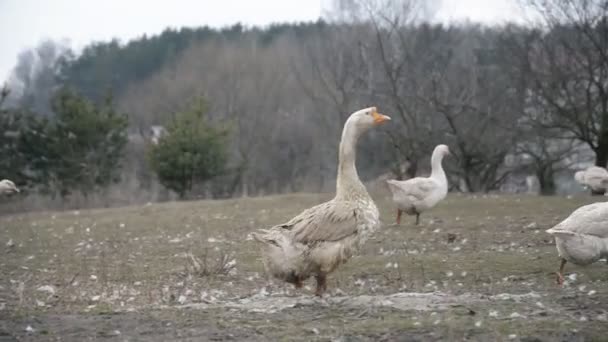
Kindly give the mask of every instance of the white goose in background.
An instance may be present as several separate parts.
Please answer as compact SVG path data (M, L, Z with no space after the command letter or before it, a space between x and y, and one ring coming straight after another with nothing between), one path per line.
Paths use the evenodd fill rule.
M7 179L4 179L0 181L0 195L16 193L19 193L20 191L13 182Z
M547 231L546 232L554 236L556 245L561 262L559 270L557 273L557 283L561 285L564 280L563 272L565 265L568 261L574 264L584 266L595 262L602 258L608 257L608 202L601 202L583 206L574 211L570 216Z
M442 144L435 147L431 159L431 165L432 171L430 177L417 177L403 181L393 180L387 180L388 185L391 192L393 200L397 206L397 213L396 224L400 224L400 220L402 212L412 215L416 215L416 225L419 225L419 218L421 213L433 207L440 201L446 197L448 190L448 184L446 175L442 165L442 161L445 156L450 154L448 146Z
M596 166L591 166L585 170L576 172L574 175L575 180L585 188L590 188L593 192L597 192L606 193L606 190L608 190L608 171L604 168Z
M356 154L356 144L360 136L369 129L390 119L389 117L378 113L374 106L351 113L344 126L339 147L339 161L337 177L336 194L332 200L307 209L287 222L253 234L256 240L263 243L263 261L266 271L274 277L293 284L298 288L302 287L302 282L311 276L316 277L316 295L321 296L326 289L326 276L351 257L369 236L376 231L379 225L379 213L377 207L359 178L355 164Z

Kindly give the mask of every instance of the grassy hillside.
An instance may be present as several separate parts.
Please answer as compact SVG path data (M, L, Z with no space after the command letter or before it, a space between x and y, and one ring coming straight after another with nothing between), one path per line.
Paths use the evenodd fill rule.
M555 284L554 272L560 266L552 239L543 231L567 216L574 208L598 199L586 197L476 196L452 195L435 210L422 216L422 226L416 227L409 216L401 226L393 226L395 212L386 194L375 195L384 224L380 232L367 243L362 253L329 277L329 299L312 299L313 282L299 292L277 283L268 286L260 263L257 244L247 235L255 229L285 221L305 208L331 197L325 194L301 194L247 199L170 203L112 209L33 213L0 217L0 335L31 340L71 340L127 338L131 340L228 340L392 340L400 338L427 340L463 339L496 340L535 338L542 340L590 340L606 336L608 277L604 261L585 268L569 265L565 269L571 278L562 289Z

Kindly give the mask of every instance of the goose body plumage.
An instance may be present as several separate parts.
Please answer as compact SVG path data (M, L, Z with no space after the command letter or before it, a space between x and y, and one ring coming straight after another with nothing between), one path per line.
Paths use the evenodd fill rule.
M591 166L585 170L576 172L574 176L575 180L584 187L589 188L594 192L605 193L608 188L608 170L602 167L595 166Z
M7 179L4 179L0 181L0 195L16 193L19 193L20 191L12 181Z
M563 269L567 261L579 265L588 265L608 256L608 202L601 202L583 206L574 211L570 216L547 231L550 234L554 236L558 254L562 261L558 274L557 283L563 283Z

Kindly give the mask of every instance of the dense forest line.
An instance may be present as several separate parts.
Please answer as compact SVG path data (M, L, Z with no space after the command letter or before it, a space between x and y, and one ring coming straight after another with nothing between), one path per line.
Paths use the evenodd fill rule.
M536 24L489 27L475 24L443 25L424 22L415 1L338 1L332 17L312 23L270 25L266 28L249 28L239 25L222 29L202 28L169 29L156 36L144 36L123 44L117 41L93 43L78 55L59 43L47 41L21 55L4 91L1 123L4 130L22 133L6 136L1 160L15 160L14 151L19 151L18 160L3 169L31 192L47 194L63 199L101 196L106 204L142 202L172 198L167 188L185 198L251 195L297 191L325 191L333 188L339 132L346 117L354 110L373 105L394 118L392 123L365 138L359 146L358 168L364 180L386 177L407 178L426 171L431 149L441 142L449 145L455 157L446 161L452 189L469 192L524 189L526 175L536 176L543 194L553 194L558 188L556 177L586 163L606 166L608 156L608 1L530 0L527 7L541 18ZM52 134L76 134L79 127L101 114L114 123L96 122L107 129L82 140L83 152L71 155L63 152L70 145ZM71 176L90 172L101 155L108 166L96 178ZM41 136L31 132L44 132L46 146L54 146L53 152L26 148ZM110 145L102 135L115 137ZM66 97L79 105L66 105ZM83 114L86 119L65 118ZM190 157L177 159L183 151Z

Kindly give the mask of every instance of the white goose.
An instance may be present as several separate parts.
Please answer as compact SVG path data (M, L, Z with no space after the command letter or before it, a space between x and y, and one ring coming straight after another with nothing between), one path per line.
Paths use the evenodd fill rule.
M605 168L596 166L592 166L587 169L583 171L579 171L574 174L575 180L584 187L589 188L594 192L598 192L605 193L608 188L608 172Z
M4 179L0 181L0 195L16 193L19 193L20 191L13 182L7 179Z
M314 275L316 279L316 295L321 296L326 289L326 276L351 257L363 243L379 227L379 211L358 176L355 163L357 141L362 134L372 127L391 119L389 117L378 113L375 107L358 110L350 116L345 123L339 148L339 159L336 194L332 200L307 209L287 222L253 234L255 239L264 244L263 257L264 267L269 274L300 288L304 280Z
M442 165L442 161L445 156L450 154L448 146L442 144L435 147L431 159L431 165L432 171L430 177L417 177L403 181L393 180L387 180L389 188L392 193L393 200L397 206L397 213L396 224L400 224L400 220L402 212L412 215L416 215L416 225L419 225L419 218L421 213L433 207L440 201L446 197L448 190L448 184L446 175Z
M547 231L546 232L554 236L558 254L561 259L561 264L557 276L557 283L561 285L564 281L563 272L565 265L568 261L578 265L587 265L595 262L602 258L608 257L608 202L601 202L583 206L574 211L570 216Z

